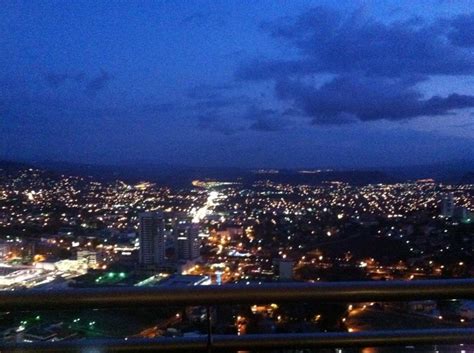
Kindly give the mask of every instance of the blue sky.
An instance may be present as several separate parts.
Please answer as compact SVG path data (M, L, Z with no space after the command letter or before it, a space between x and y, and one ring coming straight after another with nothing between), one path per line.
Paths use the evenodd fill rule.
M369 167L428 163L472 158L474 154L474 1L268 1L246 2L228 1L3 1L0 17L0 158L55 160L114 164L144 161L204 166L273 167Z

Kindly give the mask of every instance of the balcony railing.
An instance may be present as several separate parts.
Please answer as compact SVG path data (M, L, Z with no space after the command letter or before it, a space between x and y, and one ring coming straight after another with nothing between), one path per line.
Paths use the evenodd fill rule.
M0 345L0 352L117 352L200 351L228 351L237 350L299 348L331 348L417 345L436 344L461 344L474 343L474 329L436 329L373 331L346 333L336 332L298 334L220 335L212 334L210 307L221 304L252 304L278 302L351 302L409 301L427 299L474 299L474 279L402 281L314 283L276 283L257 285L235 285L162 288L120 288L78 289L51 291L34 290L22 291L0 292L0 310L13 310L103 308L143 307L161 305L202 305L207 307L208 328L207 336L188 338L131 339L109 339L24 343L12 345L6 344Z

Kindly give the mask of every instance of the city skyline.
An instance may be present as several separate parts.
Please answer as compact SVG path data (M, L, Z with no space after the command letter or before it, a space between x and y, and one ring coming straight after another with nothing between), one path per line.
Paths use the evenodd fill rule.
M257 1L213 0L98 0L0 0L0 352L217 351L253 352L412 353L474 353L474 14L474 0L339 0Z
M174 2L112 3L71 2L58 4L54 2L31 3L18 1L6 3L1 15L0 78L3 88L0 94L0 159L68 161L78 163L121 164L136 160L194 166L259 167L292 168L325 166L354 168L425 164L472 159L474 145L472 76L474 72L473 38L474 18L469 1L452 3L443 1L397 2L302 1L297 3L264 1L252 4L240 4L227 1L178 4Z

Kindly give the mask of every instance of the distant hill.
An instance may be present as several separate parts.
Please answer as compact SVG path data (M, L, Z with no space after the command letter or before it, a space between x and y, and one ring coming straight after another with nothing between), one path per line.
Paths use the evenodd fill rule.
M196 179L211 179L222 180L229 179L236 180L242 177L243 170L235 168L217 168L193 167L165 164L167 163L160 164L143 162L131 163L127 165L109 165L79 164L64 162L47 162L38 162L34 164L43 168L64 174L70 175L89 176L99 180L121 180L132 183L142 181L151 181L159 184L177 187L183 187L191 185L191 182Z
M21 169L30 168L34 167L30 164L20 162L5 160L0 160L0 170L7 171L15 171Z
M469 172L467 173L462 177L460 182L463 184L474 184L474 170L473 172Z
M362 170L357 170L323 171L316 173L302 173L295 171L287 170L283 170L278 173L247 175L247 181L266 180L270 180L275 182L293 184L300 184L317 185L326 182L343 182L355 185L360 185L382 183L392 183L397 181L386 173L380 171Z
M415 180L419 179L432 178L440 182L456 184L464 181L465 175L474 170L474 160L460 160L451 162L419 165L407 166L387 168L383 168L382 170L397 179L404 180Z
M34 163L38 166L59 173L70 175L90 176L102 180L113 180L118 179L130 182L136 182L145 180L155 182L160 184L181 187L189 186L192 181L198 179L205 180L236 181L246 184L250 184L260 180L270 180L276 182L294 184L308 184L313 185L331 181L337 181L360 185L372 183L390 183L396 181L386 173L378 171L357 170L339 171L325 171L313 174L304 174L294 170L278 170L278 173L257 173L253 170L240 168L196 167L140 162L117 166L109 165L79 164L64 162L47 162Z
M338 181L358 185L381 183L390 183L428 178L432 178L437 181L449 183L473 183L474 175L474 162L460 162L392 168L382 168L378 170L307 170L303 172L289 169L269 170L255 170L240 168L196 167L183 166L164 163L152 163L144 161L132 162L126 165L103 165L50 161L21 162L11 161L0 161L0 169L4 171L29 168L39 168L53 173L89 177L103 181L122 180L132 183L140 181L150 181L174 187L186 187L190 185L192 180L198 179L203 180L236 181L246 184L250 184L260 180L269 180L280 183L318 185L324 182Z

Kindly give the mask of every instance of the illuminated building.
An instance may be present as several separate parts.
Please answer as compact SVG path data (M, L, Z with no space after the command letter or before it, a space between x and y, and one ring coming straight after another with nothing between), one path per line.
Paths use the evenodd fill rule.
M192 260L198 258L200 254L199 225L184 221L177 223L175 230L175 242L177 258L179 260Z
M91 268L96 268L97 266L97 254L95 251L83 250L79 250L77 253L77 260L80 261L84 261L90 269Z
M139 237L140 243L139 260L139 264L146 267L156 265L162 265L165 260L164 222L163 214L159 212L148 212L140 214L139 219Z

